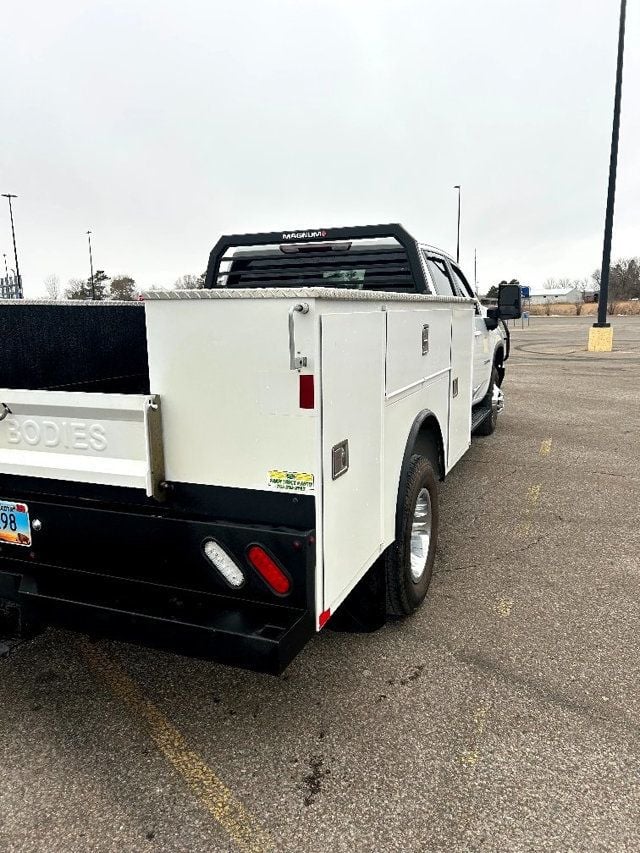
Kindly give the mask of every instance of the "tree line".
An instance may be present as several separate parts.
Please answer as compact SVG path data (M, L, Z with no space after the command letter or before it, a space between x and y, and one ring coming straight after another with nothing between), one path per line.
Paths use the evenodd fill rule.
M640 298L640 257L619 258L610 268L608 302L609 300L609 311L613 312L616 303ZM599 291L600 287L601 269L596 269L589 279L549 278L544 282L543 288L550 291L574 288L583 293L590 291ZM486 297L493 300L498 298L498 285L493 285L489 290ZM518 279L513 279L508 283L519 284ZM506 280L499 283L506 284Z
M44 281L44 286L48 298L53 300L66 299L70 300L121 301L132 301L139 298L140 292L133 277L123 274L112 277L106 274L104 270L97 270L92 278L85 279L73 278L68 281L66 287L62 288L59 277L53 274L46 277ZM171 289L198 289L204 287L205 274L197 275L188 274L181 276L176 280L171 288L161 288L155 285L144 289L148 290Z
M609 290L608 299L610 312L614 312L614 303L636 299L640 299L640 257L620 258L611 266L609 278ZM596 287L600 288L601 269L596 269L591 275Z

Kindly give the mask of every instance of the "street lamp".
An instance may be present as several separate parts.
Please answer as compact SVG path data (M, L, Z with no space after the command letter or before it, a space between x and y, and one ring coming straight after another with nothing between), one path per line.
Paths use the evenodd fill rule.
M88 242L90 265L90 280L91 284L92 300L95 300L95 295L94 276L92 255L91 238L91 233L92 233L89 229L86 233L88 237Z
M598 301L598 321L589 329L588 351L612 351L613 333L607 318L607 311L612 234L620 120L626 5L626 0L621 0L619 26L618 47L613 120L611 143L608 189L605 222L600 289Z
M8 271L7 258L6 253L3 253L4 262L5 270L5 275L8 280Z
M456 262L459 263L460 245L460 229L461 207L461 189L460 185L455 185L454 188L458 190L458 204L457 227L457 241Z
M18 297L22 299L22 285L19 268L16 244L14 223L12 211L12 199L17 198L17 195L9 193L1 194L8 199L12 232L14 255L16 267L17 286L18 292Z

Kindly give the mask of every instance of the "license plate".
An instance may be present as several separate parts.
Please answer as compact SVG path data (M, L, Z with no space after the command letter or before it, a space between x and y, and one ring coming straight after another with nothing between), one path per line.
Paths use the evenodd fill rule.
M3 543L25 546L31 546L31 531L28 507L25 503L4 501L0 500L0 544Z

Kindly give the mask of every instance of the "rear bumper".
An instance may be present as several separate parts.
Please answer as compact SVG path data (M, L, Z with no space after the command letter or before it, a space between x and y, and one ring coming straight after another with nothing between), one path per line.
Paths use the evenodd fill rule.
M165 648L250 669L274 673L281 672L314 633L315 546L314 531L202 518L187 518L164 507L151 514L147 508L74 503L22 492L14 497L28 503L31 521L39 520L31 548L4 544L0 551L0 602L20 613L16 624L54 624L85 632ZM285 597L275 595L245 559L246 548L254 542L264 545L286 569L292 581L291 593ZM239 591L232 590L204 557L202 543L211 537L221 544L243 570L247 581Z
M19 623L11 609L19 610L20 622L32 625L56 625L87 633L155 647L167 648L180 653L214 660L248 669L275 674L282 672L315 632L311 612L294 608L244 602L222 596L131 583L88 575L80 579L72 573L51 569L47 578L38 580L32 575L11 573L4 564L0 572L0 600L4 601L13 626Z

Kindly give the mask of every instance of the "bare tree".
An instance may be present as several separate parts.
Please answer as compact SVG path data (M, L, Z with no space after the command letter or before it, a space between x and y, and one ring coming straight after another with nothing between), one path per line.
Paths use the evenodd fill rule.
M60 298L61 292L59 277L55 274L51 274L45 278L44 283L45 290L49 299L56 300Z
M91 299L91 290L85 279L72 278L68 282L65 292L65 298L72 300L79 299Z
M103 270L97 270L94 275L92 280L70 279L65 292L66 299L77 300L89 300L102 301L108 298L108 283L110 279Z
M202 289L204 286L204 282L205 274L198 275L189 274L179 277L174 284L174 289L178 290L187 289Z
M572 285L572 281L568 278L564 277L559 279L553 278L548 278L544 283L543 287L548 290L552 290L569 289Z
M589 287L589 280L585 278L583 279L577 279L572 282L572 287L580 292L581 298L575 302L576 312L577 317L581 315L583 306L585 301L585 294Z
M620 258L611 269L610 278L610 289L613 299L626 300L640 298L640 258Z

